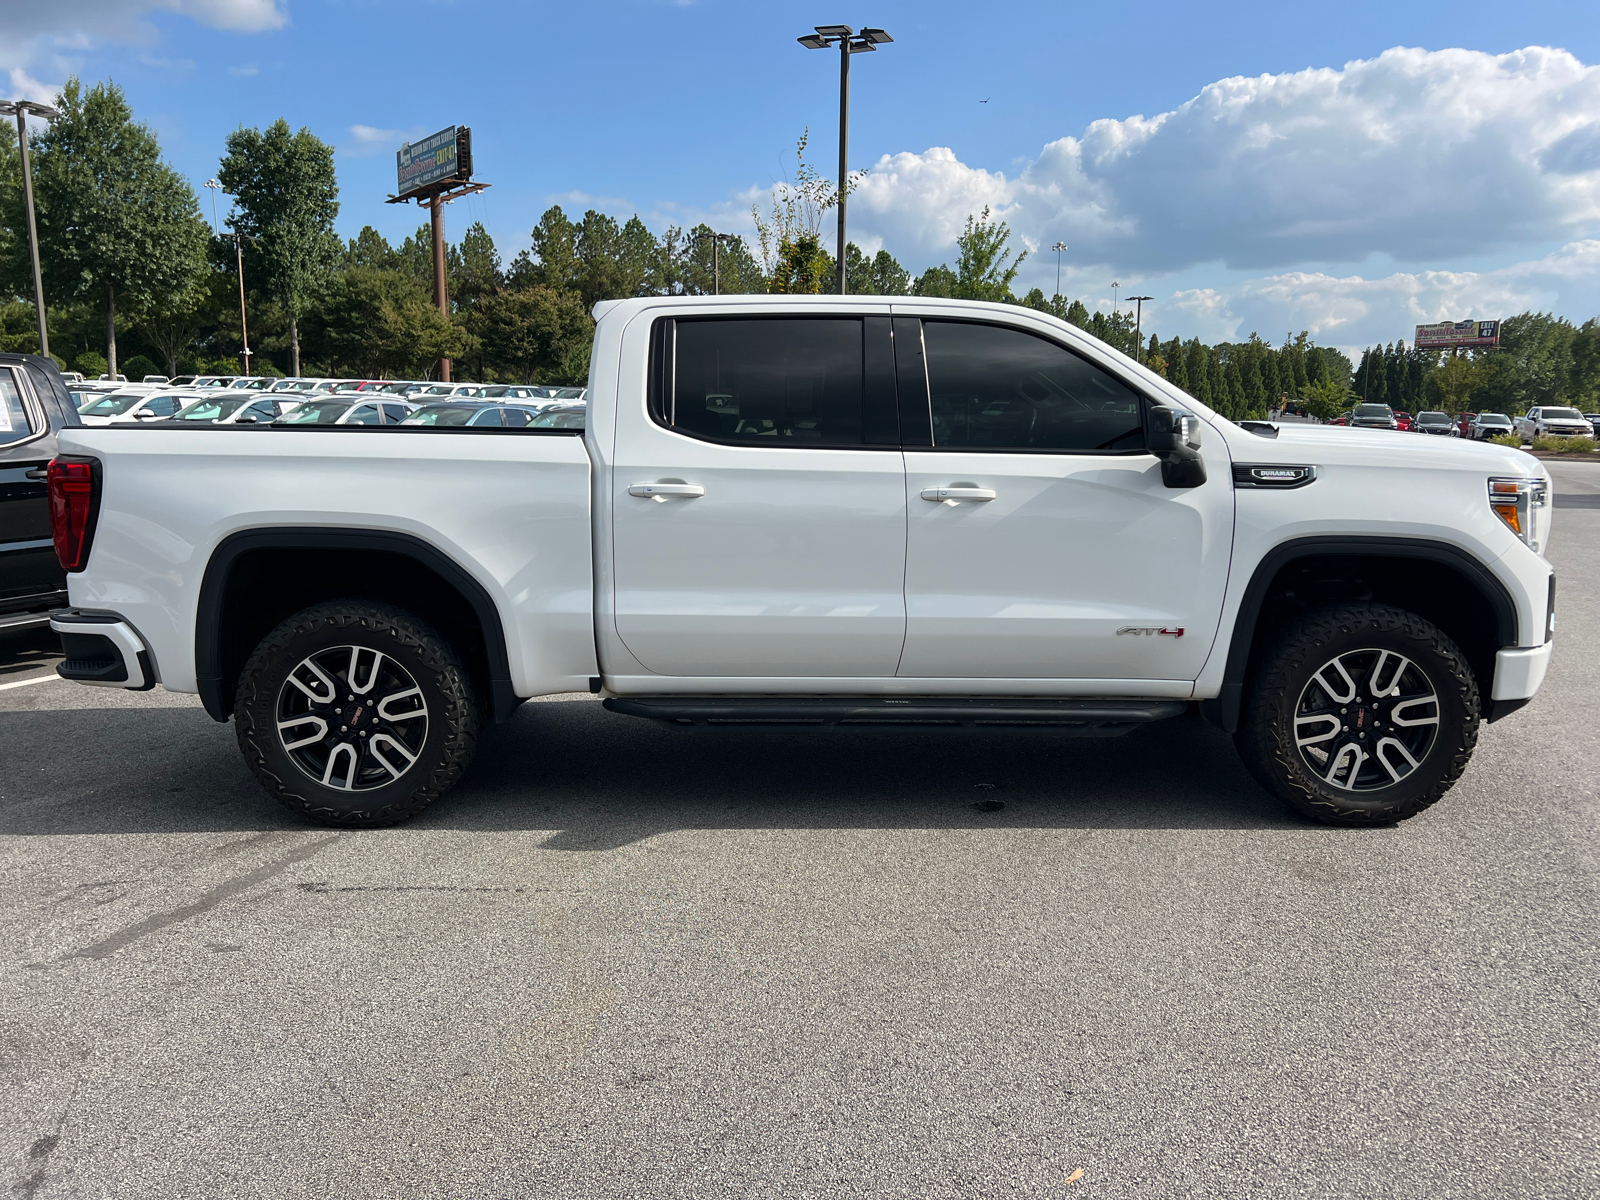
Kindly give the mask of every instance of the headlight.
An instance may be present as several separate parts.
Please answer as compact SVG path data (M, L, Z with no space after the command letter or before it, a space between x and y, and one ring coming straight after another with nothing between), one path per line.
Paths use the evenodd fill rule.
M1488 499L1492 510L1507 527L1537 553L1541 553L1547 540L1549 527L1548 482L1542 478L1502 478L1488 479Z

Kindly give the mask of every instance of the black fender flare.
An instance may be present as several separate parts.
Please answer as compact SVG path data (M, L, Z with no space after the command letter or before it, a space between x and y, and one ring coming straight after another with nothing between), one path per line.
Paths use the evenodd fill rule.
M488 590L450 557L419 537L396 532L318 527L269 527L240 531L223 538L213 550L202 579L195 621L195 657L197 689L207 713L221 723L231 716L231 697L224 693L222 674L222 599L236 560L247 552L263 549L351 550L381 551L405 556L436 573L465 599L479 622L488 663L491 718L503 722L521 702L512 687L507 647L500 615Z
M1274 546L1258 563L1243 594L1229 645L1221 689L1217 698L1201 700L1201 713L1208 721L1231 734L1238 730L1245 676L1257 625L1269 586L1283 568L1297 559L1343 555L1370 557L1401 557L1427 560L1450 566L1475 586L1495 614L1499 647L1518 645L1518 623L1515 605L1507 588L1481 561L1466 551L1448 544L1424 539L1377 536L1322 535L1298 538Z

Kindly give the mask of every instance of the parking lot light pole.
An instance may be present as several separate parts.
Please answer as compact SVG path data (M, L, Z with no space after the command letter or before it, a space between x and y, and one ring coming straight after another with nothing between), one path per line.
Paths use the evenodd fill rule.
M720 295L720 245L733 239L734 235L726 233L714 233L700 234L695 237L695 242L711 241L713 249L713 270L714 296Z
M219 181L214 178L205 182L203 186L211 192L213 198L214 234L220 236L220 227L217 215L217 193L223 189Z
M1063 241L1059 241L1054 244L1052 248L1057 254L1058 258L1057 275L1055 291L1055 296L1060 297L1060 284L1062 253L1070 247Z
M1135 296L1126 298L1137 303L1136 316L1136 351L1135 358L1137 362L1142 362L1142 303L1154 299L1150 296Z
M18 128L26 214L36 306L36 313L41 356L49 357L46 308L42 288L42 278L31 174L31 164L25 117L30 114L48 120L59 116L58 110L48 106L25 100L11 102L0 102L0 114L15 116Z
M816 32L796 39L807 49L825 49L837 44L841 54L839 168L837 254L837 286L839 295L845 295L847 290L846 265L847 232L846 227L846 205L848 186L848 134L849 62L851 54L876 51L878 45L890 43L893 39L885 30L878 28L863 28L858 34L848 25L814 26Z

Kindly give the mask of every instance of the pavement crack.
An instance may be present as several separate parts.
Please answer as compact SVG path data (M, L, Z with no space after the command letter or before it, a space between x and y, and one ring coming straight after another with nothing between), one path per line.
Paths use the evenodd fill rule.
M298 863L308 859L340 838L335 834L302 847L275 861L223 882L189 905L155 914L68 955L64 959L105 959L152 933L210 911L220 903L247 890Z

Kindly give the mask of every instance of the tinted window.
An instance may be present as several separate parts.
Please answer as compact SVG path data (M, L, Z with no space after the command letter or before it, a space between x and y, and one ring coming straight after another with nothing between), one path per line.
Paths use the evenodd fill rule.
M15 378L10 370L0 370L0 444L17 441L29 437L34 432L21 398Z
M1138 450L1144 445L1140 396L1111 375L1051 341L1009 328L960 322L926 321L923 326L935 446L1001 450L1100 451Z
M459 406L434 405L424 407L414 412L405 419L404 424L444 426L466 426L478 410L471 407Z
M356 408L345 423L363 425L379 425L381 421L377 407L372 405L363 405Z
M158 397L153 399L145 406L146 410L153 413L158 417L169 417L174 415L178 410L180 406L179 400L175 397Z
M863 329L860 319L691 319L676 322L676 347L669 387L660 414L666 424L689 433L720 441L758 445L861 445L863 440Z

